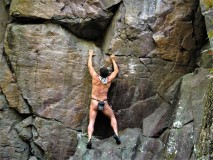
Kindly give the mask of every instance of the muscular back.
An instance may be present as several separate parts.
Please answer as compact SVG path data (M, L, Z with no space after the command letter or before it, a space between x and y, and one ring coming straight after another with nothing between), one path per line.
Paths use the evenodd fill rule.
M99 76L94 76L96 77L92 77L92 91L91 96L96 99L100 100L104 100L107 99L107 94L109 89L111 85L111 83L109 80L107 84L102 84L102 83L99 78Z
M92 64L92 57L94 54L93 50L89 50L89 53L88 66L90 74L92 77L92 91L91 96L96 99L103 100L107 99L107 94L112 81L115 78L119 71L118 67L115 61L115 56L113 53L110 57L110 58L112 62L114 71L107 77L108 81L108 83L106 84L101 84L103 83L99 80L99 76L96 72Z

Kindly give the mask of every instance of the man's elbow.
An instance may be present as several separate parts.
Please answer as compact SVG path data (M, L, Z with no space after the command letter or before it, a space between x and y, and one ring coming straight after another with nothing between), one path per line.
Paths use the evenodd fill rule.
M115 69L114 71L116 74L116 76L119 72L119 69Z

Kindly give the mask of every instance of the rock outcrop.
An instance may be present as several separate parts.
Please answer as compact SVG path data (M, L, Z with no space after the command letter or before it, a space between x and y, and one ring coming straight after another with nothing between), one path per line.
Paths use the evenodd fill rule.
M31 1L17 0L2 0L0 4L0 11L1 15L0 22L0 92L0 159L5 160L15 159L20 160L46 160L50 159L61 160L94 159L157 160L164 159L185 160L208 159L213 158L212 151L212 121L213 43L212 35L213 3L207 0L189 0L183 1L163 0L112 0L108 1L100 0L46 0ZM96 54L93 59L95 68L98 72L100 67L105 66L113 70L108 56L114 52L119 68L119 74L112 84L109 92L108 99L112 106L118 122L119 132L122 144L116 145L113 138L109 119L99 112L96 119L92 150L86 150L87 137L88 109L90 101L91 79L87 67L88 49L93 49Z

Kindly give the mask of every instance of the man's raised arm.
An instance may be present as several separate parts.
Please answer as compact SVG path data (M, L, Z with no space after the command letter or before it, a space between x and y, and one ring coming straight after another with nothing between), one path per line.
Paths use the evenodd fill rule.
M91 76L93 77L97 76L97 73L96 73L94 68L92 64L92 57L96 54L94 54L93 50L89 50L88 66L89 70Z
M112 81L117 75L119 71L118 67L115 60L115 56L113 53L110 57L110 58L112 62L114 71L110 74L109 79L109 81Z

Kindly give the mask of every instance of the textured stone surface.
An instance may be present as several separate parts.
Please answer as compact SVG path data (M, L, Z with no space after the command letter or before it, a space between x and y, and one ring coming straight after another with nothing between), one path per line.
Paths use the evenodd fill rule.
M86 147L87 140L85 137L81 136L75 155L68 160L76 160L80 159L84 160L89 159L97 160L101 159L105 160L110 159L120 160L121 159L129 160L134 159L135 155L135 151L137 150L138 146L139 137L141 133L141 130L136 128L137 129L127 129L123 131L120 135L121 143L122 141L121 145L117 145L112 137L106 139L101 141L97 139L93 139L93 149L91 150L87 150Z
M127 126L131 128L131 127L135 127L142 128L143 124L143 119L147 117L151 114L159 107L162 102L162 101L159 96L156 96L152 97L143 101L139 101L133 105L129 108L120 110L117 112L118 118L118 125L120 129L121 130L125 128Z
M33 117L31 116L27 118L22 121L15 126L15 128L19 135L21 139L23 139L25 141L29 141L33 138L32 129Z
M1 134L0 143L0 159L4 160L15 159L19 160L24 159L22 160L27 160L30 153L29 152L29 144L24 141L19 137L17 132L14 128L14 126L22 120L22 116L16 112L12 109L10 109L8 105L4 96L0 92L0 136Z
M13 75L12 76L12 71L10 70L9 65L6 60L6 59L3 55L4 52L3 47L4 40L7 23L9 23L10 19L9 15L7 11L9 3L10 2L5 1L1 1L0 4L0 11L1 15L0 20L0 61L0 87L2 92L4 93L9 104L9 107L11 107L17 110L21 113L28 113L30 112L28 107L26 103L25 103L18 86Z
M42 158L43 159L68 159L68 157L74 155L76 149L77 143L77 136L76 131L74 131L70 129L65 127L62 123L50 120L46 120L42 118L36 118L33 124L36 130L33 133L33 142L43 150L44 154Z
M5 45L5 50L11 62L17 81L19 87L24 97L30 105L33 112L46 117L51 118L58 119L71 128L80 128L83 122L87 110L90 87L89 88L90 81L87 67L88 49L90 48L94 49L97 54L95 58L96 62L98 62L101 55L99 50L93 43L84 41L77 38L60 27L60 26L52 24L46 24L42 25L9 25L7 31L7 37ZM22 46L24 42L26 46ZM98 68L98 63L95 64Z
M34 156L30 158L32 159L66 159L70 156L74 155L76 149L77 143L77 132L68 128L61 123L57 121L40 118L35 118L31 116L25 119L19 123L15 126L15 129L19 135L19 137L30 145L30 153Z
M2 2L1 0L0 5L0 15L1 13L0 22L1 22L0 25L0 52L2 53L3 50L2 50L5 32L7 23L9 23L9 18L10 18L6 8L5 5L6 5L3 0Z
M203 121L202 125L202 129L199 135L199 140L195 148L196 156L199 159L212 159L213 157L213 148L212 150L213 139L212 135L213 131L212 122L213 118L212 109L213 108L212 101L212 88L213 68L213 41L213 2L208 0L200 0L200 4L202 12L202 13L205 17L206 27L210 46L206 47L206 50L203 50L201 57L201 66L202 66L209 69L211 73L208 78L211 78L211 82L209 83L208 87L204 101L205 102L204 109L204 115L202 121Z
M213 50L212 47L213 49L213 27L212 23L213 15L213 2L209 0L200 0L200 4L202 12L202 13L205 17L205 20L207 32L209 39L211 47L211 50Z
M4 93L11 108L18 110L18 112L23 113L30 113L30 110L28 106L25 102L22 96L22 94L19 87L18 86L10 69L5 59L2 54L0 56L2 57L0 61L0 68L1 66L0 75L0 84L2 92Z
M0 144L0 159L15 159L19 160L28 159L34 160L59 159L151 159L155 160L164 159L180 159L193 160L211 157L211 137L212 115L206 110L211 110L209 89L209 83L212 76L212 57L211 53L212 43L211 31L212 27L212 2L208 0L200 0L201 10L198 0L152 0L108 0L45 0L31 1L21 0L2 0L0 4L0 32L0 118L1 133ZM102 65L112 69L108 54L115 53L120 72L110 88L108 99L115 113L118 123L122 144L118 147L111 136L113 134L109 119L99 112L96 121L92 150L87 150L85 146L87 141L86 130L88 122L88 106L90 102L91 80L87 67L88 49L94 49L96 54L93 60L97 71ZM204 19L201 14L205 16L207 31L205 29ZM209 43L210 45L202 46L206 38L205 44ZM7 25L7 34L4 33ZM208 32L209 42L206 37ZM3 46L4 36L6 41Z
M151 137L156 137L160 136L163 131L168 127L169 127L171 122L170 121L171 115L173 112L175 108L166 103L162 103L162 105L157 109L156 109L154 113L153 113L149 116L143 120L143 135Z
M206 96L206 92L208 89L210 81L209 74L208 70L204 69L199 69L194 73L188 74L183 77L180 89L179 99L177 103L177 107L172 126L168 139L166 150L164 157L167 159L189 159L191 155L194 151L193 150L194 145L198 143L199 135L201 130L202 120L204 117L204 111L205 105L204 100ZM197 155L197 151L195 148L195 155Z
M140 143L137 149L136 155L135 156L135 160L148 159L152 159L156 160L160 158L158 155L162 150L164 145L165 145L160 139L148 138L144 136L140 136Z
M212 102L213 100L213 81L211 78L211 82L209 84L207 92L205 98L204 114L202 126L201 132L199 138L199 140L196 146L196 154L199 159L212 159L213 157L213 150L212 146L213 136L213 127L212 123L213 117L212 118L213 108Z
M21 19L25 18L38 19L53 19L55 22L63 24L65 26L74 33L83 38L94 39L98 39L102 36L104 31L107 27L112 17L113 13L109 8L111 8L120 2L120 0L107 1L107 2L99 0L95 1L87 1L83 0L77 1L61 0L57 1L53 0L43 1L33 1L13 0L11 4L10 10L10 14L14 17Z
M144 75L149 77L153 85L152 91L157 89L163 94L174 81L190 70L189 64L193 64L193 54L196 49L195 44L196 41L202 40L202 33L198 30L194 30L192 21L194 20L188 15L196 15L200 13L195 12L196 10L197 2L191 1L187 1L187 4L183 5L179 2L172 2L154 1L150 2L145 0L143 1L131 0L133 1L124 1L117 11L106 33L106 37L104 38L103 51L109 54L114 53L119 56L127 56L132 57L136 56L140 58L142 63L148 70L150 74ZM165 6L165 11L160 12L161 6ZM159 57L165 59L169 61L162 61ZM195 33L196 37L192 36L193 31ZM157 21L163 18L161 23ZM158 77L158 81L154 80ZM201 28L199 26L195 28ZM179 12L180 10L184 12Z
M212 51L210 44L210 43L208 40L205 45L201 48L200 55L197 61L198 66L203 67L201 68L212 69L213 67L213 57L211 53Z
M190 123L184 126L180 129L180 128L175 129L171 129L170 134L168 141L166 150L165 159L189 159L193 150L193 123Z

